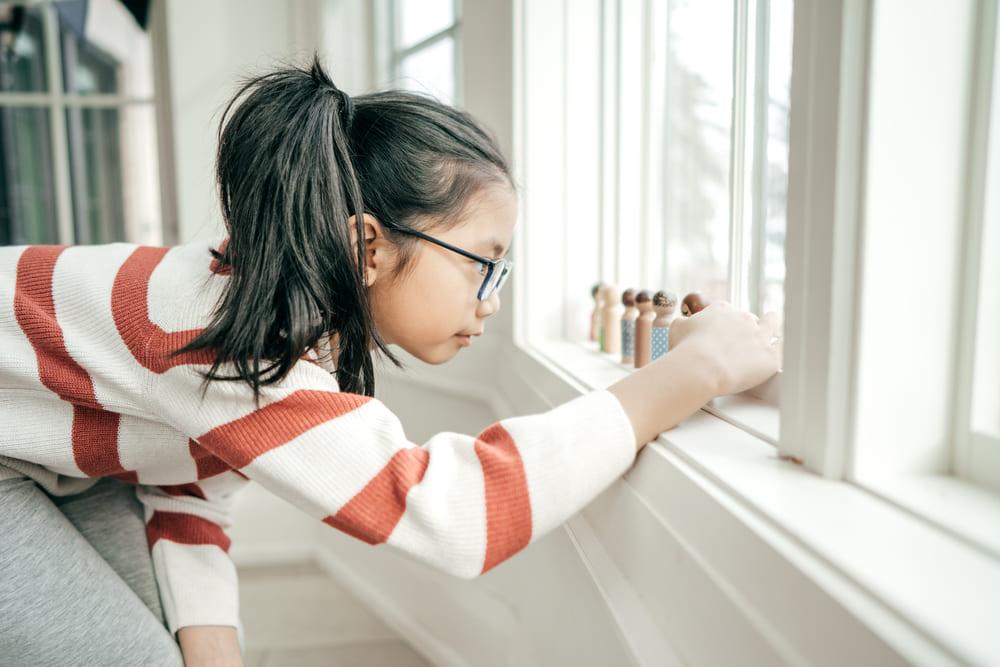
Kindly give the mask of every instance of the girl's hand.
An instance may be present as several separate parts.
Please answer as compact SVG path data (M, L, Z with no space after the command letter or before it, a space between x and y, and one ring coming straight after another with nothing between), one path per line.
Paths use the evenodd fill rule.
M768 314L758 322L755 315L735 311L729 303L719 302L711 305L691 318L676 320L670 325L670 350L666 355L632 373L607 389L618 399L632 424L638 450L665 431L671 429L715 396L743 391L764 381L780 368L781 348L777 332L781 324L775 314Z
M776 373L781 367L782 346L780 337L781 327L780 317L775 313L768 313L759 319L751 313L737 311L728 302L715 302L690 318L674 320L669 329L669 349L673 351L688 346L697 347L710 366L705 371L714 375L718 381L717 395L739 393L760 384Z

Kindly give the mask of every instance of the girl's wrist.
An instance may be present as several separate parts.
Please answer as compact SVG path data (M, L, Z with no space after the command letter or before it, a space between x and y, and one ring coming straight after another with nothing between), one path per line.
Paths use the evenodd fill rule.
M179 629L177 634L183 658L186 667L242 667L243 663L241 652L235 628L231 626L187 626Z

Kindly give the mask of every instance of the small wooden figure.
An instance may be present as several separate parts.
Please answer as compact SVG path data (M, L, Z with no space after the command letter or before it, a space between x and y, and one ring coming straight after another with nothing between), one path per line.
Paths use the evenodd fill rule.
M652 299L653 309L656 315L652 324L651 347L651 359L655 360L666 354L669 348L669 326L676 317L675 310L677 303L677 298L675 294L661 290L655 293Z
M614 355L620 354L621 348L621 331L620 322L622 311L619 290L613 285L605 285L602 315L602 325L604 333L602 351Z
M603 283L598 282L591 288L591 294L594 304L591 316L589 340L593 342L599 342L601 339L601 315L603 295Z
M709 305L710 302L704 300L700 292L694 292L685 296L681 305L681 314L686 317L689 317L699 312Z
M625 307L621 320L621 330L622 354L621 363L631 366L634 362L635 322L638 316L638 311L635 305L635 289L627 289L622 296L622 302Z
M639 312L636 322L635 347L635 368L640 368L649 363L651 354L651 333L652 323L655 317L649 292L644 290L636 294L636 306Z

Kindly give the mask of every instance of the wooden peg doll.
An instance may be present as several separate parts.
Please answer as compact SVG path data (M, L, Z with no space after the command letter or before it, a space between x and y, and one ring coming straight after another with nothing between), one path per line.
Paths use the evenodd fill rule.
M669 326L675 318L675 310L677 303L677 298L675 294L661 290L655 293L652 299L653 310L656 316L652 323L651 348L651 359L655 360L667 353L669 346Z
M601 324L603 300L603 283L598 282L591 288L591 295L594 302L594 306L591 315L589 340L593 342L599 342L601 339Z
M638 316L638 311L635 305L635 290L631 289L627 289L622 296L622 302L625 308L620 322L621 328L622 355L621 363L631 366L634 362L635 322Z
M652 323L655 316L649 291L643 290L636 295L636 306L639 312L635 329L635 349L634 362L635 368L640 368L649 363L651 354L651 333Z
M685 296L681 305L681 314L686 317L689 317L703 310L710 302L704 300L700 292L693 292Z
M605 285L604 290L603 308L602 313L603 341L604 345L602 351L614 355L620 354L621 346L621 331L620 320L622 313L622 307L620 301L620 293L614 285Z

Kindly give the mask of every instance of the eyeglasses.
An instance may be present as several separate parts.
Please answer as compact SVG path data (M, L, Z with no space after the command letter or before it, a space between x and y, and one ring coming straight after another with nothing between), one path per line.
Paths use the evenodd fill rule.
M477 298L481 301L486 301L503 287L511 271L513 263L506 259L500 259L496 260L485 258L418 231L394 227L390 227L393 231L417 237L430 242L477 262L481 265L478 271L485 277L478 291Z

